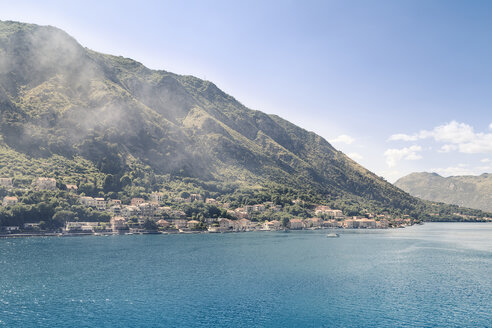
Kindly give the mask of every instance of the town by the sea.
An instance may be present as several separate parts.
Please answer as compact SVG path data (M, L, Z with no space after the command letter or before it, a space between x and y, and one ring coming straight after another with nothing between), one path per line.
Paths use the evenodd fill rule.
M52 237L0 239L0 327L302 327L492 327L492 223L428 223L400 229L347 229L310 231L229 233L225 234L113 235L64 238ZM340 238L327 238L336 234Z

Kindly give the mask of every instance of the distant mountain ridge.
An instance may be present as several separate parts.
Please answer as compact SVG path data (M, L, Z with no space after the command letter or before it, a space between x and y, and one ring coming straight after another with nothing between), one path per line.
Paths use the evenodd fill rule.
M416 197L432 201L436 201L488 211L492 211L492 174L485 173L479 176L459 176L443 177L435 173L429 173L424 172L420 173L413 173L402 178L395 182L396 186L406 191Z
M341 207L370 210L383 208L400 213L409 213L417 217L428 205L409 195L361 166L333 147L324 139L277 116L249 109L211 83L192 76L179 75L160 70L151 70L131 59L98 53L83 47L65 32L53 27L0 21L0 158L4 159L0 172L3 176L14 176L21 182L25 175L35 176L47 171L31 166L35 161L51 168L51 175L71 183L88 178L79 172L89 172L96 186L101 180L118 182L122 177L129 175L136 186L146 191L163 187L164 180L191 178L212 190L219 183L230 189L230 185L257 188L274 187L326 203L335 202Z

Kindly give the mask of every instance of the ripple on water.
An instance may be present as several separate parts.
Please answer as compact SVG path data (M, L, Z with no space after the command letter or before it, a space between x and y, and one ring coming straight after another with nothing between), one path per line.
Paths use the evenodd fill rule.
M0 327L61 327L65 326L92 327L130 326L134 327L211 326L244 327L259 326L282 327L288 326L393 327L458 327L462 326L487 327L492 311L492 240L492 225L448 224L428 224L408 229L369 231L343 231L341 238L327 239L324 232L256 233L182 236L117 236L110 238L34 238L14 240L0 240Z

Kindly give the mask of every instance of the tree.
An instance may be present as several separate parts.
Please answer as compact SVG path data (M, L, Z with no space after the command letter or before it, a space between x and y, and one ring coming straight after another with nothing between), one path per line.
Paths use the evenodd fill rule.
M103 182L103 189L105 193L115 190L115 180L113 175L109 174L105 177L105 178Z
M76 213L66 210L60 210L62 211L58 211L53 215L52 220L52 226L55 227L60 227L64 225L66 221L72 221L74 218Z
M146 219L143 224L143 228L146 230L153 231L157 230L158 228L157 224L152 220L148 219Z
M128 175L123 175L120 179L120 186L123 188L129 185L131 185L132 181Z

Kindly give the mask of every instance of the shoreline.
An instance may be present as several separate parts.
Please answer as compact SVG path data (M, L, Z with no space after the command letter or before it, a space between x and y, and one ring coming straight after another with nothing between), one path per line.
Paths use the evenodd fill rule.
M408 226L404 226L387 228L328 228L306 229L295 229L263 230L233 231L214 232L206 231L155 231L133 232L120 233L118 232L92 233L65 233L57 232L35 233L24 233L4 234L0 234L0 239L17 238L48 237L73 237L96 236L104 237L111 236L138 235L176 235L205 234L225 234L236 233L259 232L271 232L288 233L292 231L306 231L329 230L343 231L344 230L354 231L359 230L397 230L418 225L422 225L426 223L492 223L487 221L469 222L441 221L432 221L430 222L425 222Z
M42 237L73 237L94 236L98 236L102 237L107 236L141 235L175 235L204 234L224 234L237 233L260 232L275 232L284 233L294 231L306 231L329 230L335 230L339 231L344 230L384 230L401 229L406 227L393 227L391 228L329 228L307 229L295 229L263 230L232 231L215 232L205 231L155 231L133 232L126 232L122 233L116 232L92 233L64 233L60 232L34 233L1 234L0 235L0 239L7 238L19 238Z

